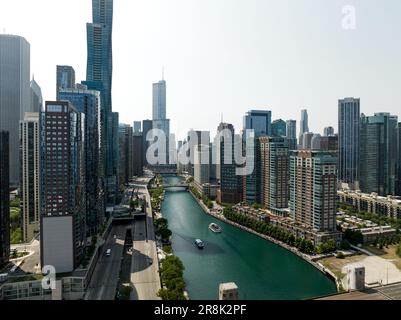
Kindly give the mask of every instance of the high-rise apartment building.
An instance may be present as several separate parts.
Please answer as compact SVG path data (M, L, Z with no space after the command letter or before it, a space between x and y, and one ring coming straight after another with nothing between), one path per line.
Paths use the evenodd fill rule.
M76 80L75 71L73 67L72 66L62 65L63 66L59 65L56 68L57 78L56 82L57 82L56 88L57 100L60 100L59 93L60 90L70 89L74 89L76 85Z
M338 109L338 119L339 123L338 128L339 152L338 177L340 181L355 186L359 181L359 173L360 155L359 151L360 141L360 99L352 98L347 98L339 100Z
M40 87L34 79L30 82L31 106L30 111L33 112L38 113L42 111L43 107L43 99L41 89Z
M289 151L288 142L285 137L273 137L263 136L259 138L259 144L261 170L261 194L262 204L266 206L271 211L279 214L283 209L288 208L288 194L289 172Z
M20 145L21 173L20 189L21 203L22 227L22 237L25 244L29 242L40 232L40 192L39 188L40 184L40 171L39 164L40 154L39 131L39 113L25 113L24 120L20 120Z
M84 142L85 124L84 115L79 112L67 101L46 102L44 111L40 117L40 144L41 150L40 169L41 173L40 180L41 229L41 266L51 265L55 267L57 273L71 272L79 265L84 255L86 241L85 219L86 215L85 166L85 146Z
M0 130L9 132L9 152L10 162L9 160L10 169L9 173L11 186L17 187L20 179L19 142L19 121L22 120L25 113L31 111L30 88L30 45L23 37L11 35L0 34Z
M287 135L286 135L288 142L289 146L289 150L296 150L298 145L297 132L297 124L296 120L288 120L286 123L286 131Z
M290 155L290 208L292 216L296 222L319 232L336 232L337 191L337 159L333 154L329 152L305 150L300 150Z
M86 198L86 214L87 232L90 234L97 234L99 228L104 221L105 215L105 188L104 155L104 151L101 141L102 134L101 117L101 100L99 91L76 89L59 89L59 99L70 102L79 112L85 115L84 121L85 123L85 138L84 142L85 146Z
M9 133L5 131L0 131L0 267L4 266L9 261L10 249L10 209L9 205L10 197L9 170Z
M390 115L389 113L377 113L373 116L366 116L362 114L361 119L360 142L360 188L363 193L376 193L381 196L395 195L396 174L397 164L397 131L398 117Z

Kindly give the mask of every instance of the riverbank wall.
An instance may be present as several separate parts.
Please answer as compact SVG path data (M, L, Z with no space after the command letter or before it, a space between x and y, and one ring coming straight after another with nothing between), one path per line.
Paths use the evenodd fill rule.
M242 230L255 235L263 239L273 243L287 250L296 255L313 266L324 274L336 283L337 291L340 292L341 290L341 281L337 279L336 275L330 270L326 268L320 263L317 262L314 257L304 254L295 248L273 238L266 235L261 234L251 229L227 219L221 214L217 214L213 212L199 199L189 190L189 191L192 196L203 210L204 213L209 215L213 217L238 228Z

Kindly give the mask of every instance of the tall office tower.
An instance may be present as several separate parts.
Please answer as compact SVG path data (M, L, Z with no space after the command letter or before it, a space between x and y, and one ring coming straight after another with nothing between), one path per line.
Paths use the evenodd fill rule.
M111 164L112 174L108 176L106 174L106 204L109 206L113 206L117 203L119 191L119 184L118 177L119 171L118 167L119 163L119 113L113 112L111 115L111 134L112 132L111 139L112 142L111 147Z
M9 133L5 131L0 131L0 267L8 263L9 259L10 251L10 209L9 205L10 195L9 172Z
M279 119L272 122L272 136L281 137L286 137L287 135L287 125L285 121L281 119Z
M286 135L288 142L289 146L289 150L296 150L298 146L297 132L297 124L296 120L288 120L286 123L286 127L287 137Z
M339 100L338 111L339 124L338 129L339 151L338 177L341 182L347 183L354 187L359 183L359 172L360 154L359 150L360 146L360 99L350 98L346 98L342 100Z
M263 136L259 138L261 165L261 192L262 204L265 205L268 209L277 214L282 213L282 209L288 208L288 193L289 171L289 153L288 142L285 137L271 137Z
M216 154L218 158L216 169L216 176L220 183L220 187L218 191L218 200L222 203L228 203L233 204L241 202L239 195L239 180L236 174L236 166L234 150L235 152L235 132L233 124L221 123L217 129L219 140L216 140ZM222 134L224 129L227 134Z
M34 79L30 82L30 90L31 102L31 106L30 111L33 112L38 113L42 111L43 107L43 101L41 89L40 87Z
M210 181L214 183L216 183L217 178L217 174L216 172L217 170L216 159L212 158L216 156L216 149L217 147L215 143L214 142L210 142L209 147L210 152L209 153L210 174Z
M39 190L40 183L39 168L40 151L39 134L39 113L25 113L24 120L20 120L20 143L21 175L20 187L21 203L22 225L22 236L24 243L28 243L39 233L40 211L40 203L39 199L40 195Z
M329 152L305 150L300 150L290 155L290 207L291 213L296 222L312 228L316 231L323 232L327 232L336 231L337 189L337 158Z
M196 131L192 129L187 133L188 152L187 156L189 156L188 173L189 175L194 176L194 166L195 160L194 156L196 152L198 146L203 145L209 146L210 142L210 132L208 131ZM205 152L201 154L205 155ZM206 161L206 159L203 160Z
M118 165L119 172L118 177L119 175L119 183L122 184L127 185L133 176L133 130L131 126L126 124L120 124L119 129L119 167Z
M84 256L86 235L85 225L86 207L85 176L84 115L79 112L67 101L46 101L45 106L45 111L40 114L40 147L41 151L40 168L41 172L40 183L41 229L40 235L41 253L41 266L51 265L55 267L57 273L72 272L80 263Z
M246 134L246 130L253 130L254 134L254 142L253 146L246 144L246 148L247 164L246 162L247 172L253 172L245 177L244 189L243 191L244 201L250 204L257 203L261 203L260 176L260 155L258 151L258 138L263 135L271 136L272 132L271 117L271 111L265 110L250 110L244 117L244 135ZM245 142L245 136L243 136L244 144ZM251 170L253 166L253 171Z
M104 157L101 141L102 132L101 129L101 100L99 91L84 90L78 89L61 89L59 92L59 99L70 102L77 110L85 115L85 130L84 141L85 145L86 181L86 216L87 232L92 235L98 233L100 227L104 221L105 215L105 176L103 159Z
M204 159L209 159L209 145L204 145L200 144L195 147L194 160L194 179L195 183L199 186L203 186L202 185L210 182L210 166L208 162L209 161L204 162Z
M302 109L304 110L301 110L301 114L300 129L299 140L299 144L302 145L303 143L303 134L309 132L309 126L308 113L306 109Z
M310 148L313 150L321 150L321 138L322 138L320 134L313 134L311 141Z
M70 89L74 89L76 85L75 71L73 67L64 65L63 66L59 65L56 68L57 76L57 80L56 90L57 100L60 100L59 95L59 91L61 90Z
M134 133L133 136L133 175L135 176L139 176L143 175L144 160L143 147L143 138L142 133Z
M25 112L29 112L31 107L30 100L30 44L23 38L19 36L0 34L0 130L8 131L9 133L10 178L10 184L15 187L18 186L20 178L19 143L19 121L23 119Z
M373 116L366 116L362 114L361 119L360 142L360 188L363 193L376 193L381 196L395 195L395 182L397 158L397 131L398 117L390 115L389 113L377 113Z
M324 130L324 136L333 136L334 134L334 128L330 126L329 127L325 127Z
M118 184L116 175L117 163L114 154L118 145L114 147L113 142L118 142L118 137L113 136L112 94L112 78L113 66L112 43L113 15L113 0L92 0L92 23L87 23L87 68L86 81L82 84L87 85L88 89L100 91L101 95L101 112L103 140L105 159L105 170L108 187L106 192L112 192L118 188ZM115 195L106 198L113 201ZM116 128L113 129L118 131L118 123ZM110 185L115 182L114 188ZM111 205L115 204L108 202Z
M396 189L396 194L397 196L401 196L401 122L399 122L397 128L397 164Z
M162 80L157 83L153 83L153 113L152 117L153 121L153 129L158 129L165 133L166 139L166 153L167 154L163 155L159 153L159 157L165 156L165 160L167 165L169 162L169 146L170 124L170 120L166 118L166 81Z
M148 165L147 156L147 152L149 145L149 143L147 139L148 134L153 128L153 121L151 120L143 120L142 126L143 138L143 156L144 166L146 166Z
M142 122L140 121L134 121L133 126L133 131L134 133L138 133L142 132Z

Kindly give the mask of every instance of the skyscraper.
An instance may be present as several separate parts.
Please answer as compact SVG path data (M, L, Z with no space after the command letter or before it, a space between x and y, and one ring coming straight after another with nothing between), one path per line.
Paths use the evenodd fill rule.
M147 137L148 133L152 130L153 126L153 121L151 120L143 120L142 126L143 136L142 134L143 144L143 157L144 165L147 166L148 164L147 158L146 156L149 144L148 140L147 142Z
M302 145L303 141L302 141L304 133L305 133L309 132L308 115L308 113L306 109L302 109L304 110L301 110L301 116L300 127L299 144Z
M142 122L138 121L134 121L133 126L134 133L138 133L142 132Z
M244 134L246 134L246 130L253 130L254 136L254 144L253 145L246 144L246 148L247 164L246 162L247 172L253 172L246 176L244 185L243 196L245 201L250 204L261 203L261 185L260 181L261 177L260 172L260 152L258 152L259 142L258 138L263 135L271 136L272 131L271 118L271 111L265 110L250 110L244 117ZM244 141L245 143L245 137L243 137Z
M289 150L296 150L297 148L298 143L297 140L297 124L296 120L288 120L286 123L287 141L288 139L289 146Z
M25 113L24 120L20 120L20 141L21 177L20 186L21 204L22 226L22 236L24 243L28 243L39 233L40 213L40 198L39 188L40 184L39 165L40 154L39 131L39 113Z
M401 196L401 122L399 122L397 128L397 167L396 186L396 195Z
M220 188L218 191L218 200L222 203L228 203L232 204L239 203L241 200L239 196L240 192L239 191L239 176L236 175L235 151L235 132L233 124L221 123L217 130L219 140L216 140L216 154L219 159L216 163L216 176L220 183ZM223 130L225 130L226 134L222 134Z
M334 128L330 126L329 127L325 127L324 130L324 136L330 136L334 135Z
M285 121L281 119L279 119L272 122L272 136L281 137L286 137L287 133L287 125Z
M200 144L195 147L194 160L194 180L196 184L200 187L204 184L206 184L210 182L210 173L209 154L210 150L209 149L209 145L204 145ZM208 159L205 163L204 159Z
M43 107L43 99L41 89L40 87L34 79L30 82L31 106L30 111L33 112L38 113L42 111Z
M275 213L280 213L282 209L288 208L288 193L289 171L289 155L288 142L285 137L271 137L263 136L259 138L261 165L261 192L262 204Z
M86 210L85 174L84 115L79 112L67 101L46 102L44 111L40 117L41 171L40 185L41 227L41 266L51 265L55 267L57 273L71 272L78 266L83 257L86 239L85 222Z
M135 176L139 176L143 175L144 158L143 149L143 137L141 132L137 133L133 133L133 174Z
M65 66L67 65L61 66L59 65L55 68L57 68L57 83L56 88L57 100L61 100L59 98L59 91L65 89L74 89L76 84L75 75L75 71L73 67L71 66Z
M119 164L118 169L119 183L122 185L127 185L133 176L133 129L130 125L124 124L119 124Z
M19 170L20 166L19 161L19 121L23 119L25 112L29 112L31 107L30 98L30 44L23 38L19 36L0 34L0 130L8 131L9 133L10 181L11 186L18 186L20 178Z
M96 234L104 220L105 214L105 189L104 191L105 178L104 165L103 160L104 156L101 141L102 132L101 129L101 100L99 91L75 89L61 89L59 92L59 99L70 102L79 112L85 115L84 121L85 123L85 144L86 200L86 216L87 230L89 234Z
M338 118L339 124L338 128L339 140L339 156L338 179L342 182L354 185L359 182L359 168L360 158L359 154L360 136L360 99L350 98L346 98L342 100L339 100L338 111Z
M166 153L167 154L163 155L159 153L159 157L165 157L166 164L170 163L169 162L169 146L170 124L170 120L166 118L166 81L162 80L157 83L153 83L153 129L159 129L165 134L166 138Z
M0 131L0 267L4 265L9 261L10 247L10 212L9 203L10 197L9 174L9 136L8 132L4 131Z
M397 160L397 128L398 120L397 116L393 116L388 113L376 113L374 116L368 117L362 114L361 119L360 144L360 188L363 193L376 193L381 196L394 195L395 191Z
M292 154L290 158L290 207L291 213L295 221L320 232L336 232L337 191L337 158L328 152L305 150L300 150Z
M118 137L113 138L112 92L112 78L113 66L112 43L113 15L113 0L92 0L92 10L93 22L87 24L87 72L86 81L82 83L87 85L88 89L100 91L101 95L101 112L103 139L105 159L105 170L108 183L117 183L116 173L117 165L113 153L118 146L113 146L113 142L118 142ZM118 124L116 129L118 132Z

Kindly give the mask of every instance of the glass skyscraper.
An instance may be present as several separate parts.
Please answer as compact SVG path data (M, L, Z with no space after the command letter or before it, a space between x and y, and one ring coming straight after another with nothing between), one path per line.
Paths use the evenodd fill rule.
M105 211L104 183L103 151L101 141L100 109L101 109L100 93L97 91L74 89L59 90L59 96L60 100L65 100L70 102L77 110L85 115L85 144L86 172L86 217L87 231L91 234L96 234L104 219Z
M338 178L341 182L348 183L352 185L359 181L359 156L360 134L360 99L351 98L347 98L339 101L338 108L338 135L339 151Z
M360 150L360 190L365 193L370 193L374 192L381 196L394 195L395 193L397 155L397 128L398 120L397 116L393 116L388 113L377 113L373 116L361 115Z
M7 263L9 259L10 249L10 212L9 203L10 199L9 186L9 133L5 131L0 131L0 268Z
M105 165L106 175L109 177L115 176L114 172L116 168L117 164L113 164L113 152L112 113L112 74L113 68L112 45L113 6L113 0L92 0L92 10L93 22L87 24L87 48L88 52L87 59L87 72L86 81L82 83L87 85L88 89L100 91L101 95L101 116L104 135Z

